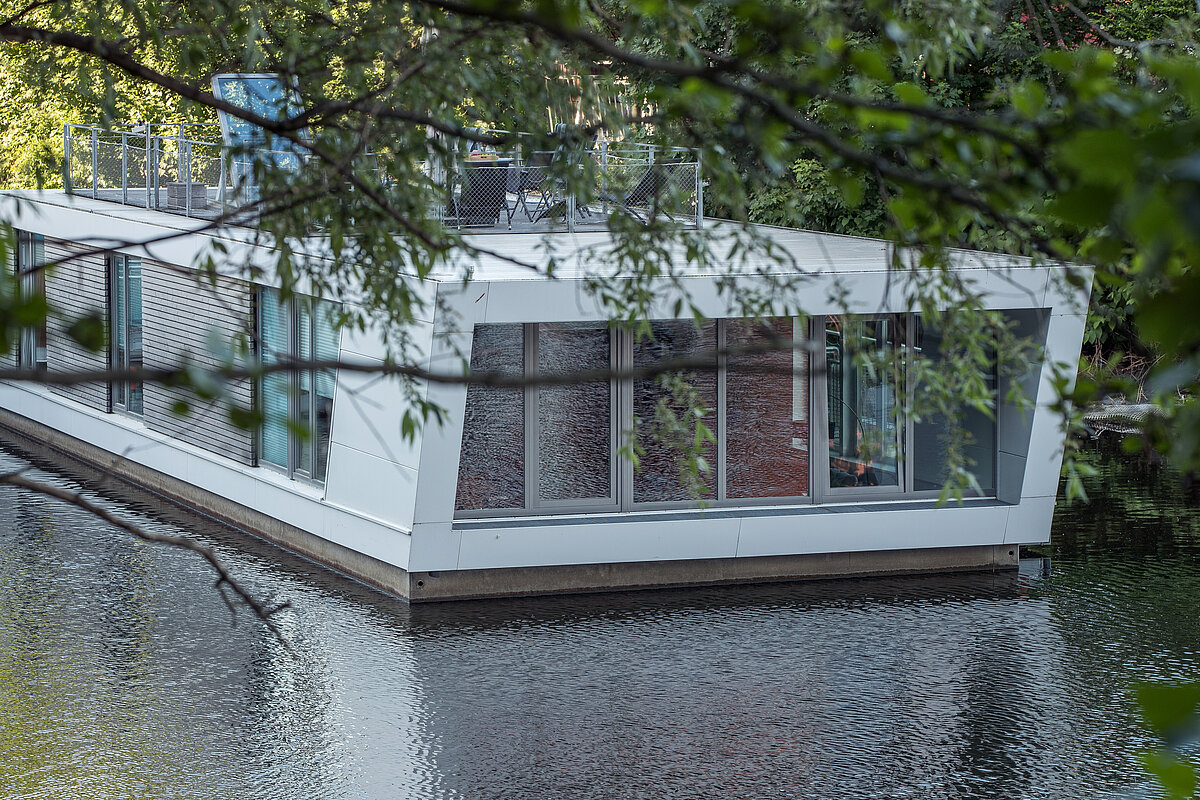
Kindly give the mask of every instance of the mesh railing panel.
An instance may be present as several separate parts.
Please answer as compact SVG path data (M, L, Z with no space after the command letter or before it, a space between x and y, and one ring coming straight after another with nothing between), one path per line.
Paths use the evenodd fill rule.
M625 213L641 221L666 218L685 225L699 223L699 164L689 151L633 145L601 145L586 149L464 159L445 172L445 192L430 211L449 226L526 228L604 224L611 213ZM70 153L67 166L71 189L78 194L176 213L212 218L223 211L257 205L262 199L258 178L262 169L299 174L307 155L292 149L256 150L252 152L230 152L218 142L189 137L215 134L213 126L189 125L138 125L119 131L81 126L67 126L66 138ZM251 220L256 210L249 208L245 220Z
M90 193L92 188L92 155L91 136L79 136L71 128L68 134L68 149L70 153L67 169L69 188L76 193Z

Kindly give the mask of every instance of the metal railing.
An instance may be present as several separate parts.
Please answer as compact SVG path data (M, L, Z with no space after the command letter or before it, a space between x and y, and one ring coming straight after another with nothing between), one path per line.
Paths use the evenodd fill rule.
M529 153L463 152L443 166L424 170L425 178L440 197L431 212L447 226L459 228L502 228L510 230L564 229L570 232L604 227L612 213L624 213L643 222L663 218L698 227L703 223L703 184L698 156L690 150L632 143L599 141L592 145ZM298 173L308 156L296 150L265 149L234 151L223 144L216 124L142 124L108 127L68 124L64 130L67 193L187 216L211 218L234 212L240 222L253 223L260 194L255 170L265 165ZM388 185L386 172L379 170L381 184Z

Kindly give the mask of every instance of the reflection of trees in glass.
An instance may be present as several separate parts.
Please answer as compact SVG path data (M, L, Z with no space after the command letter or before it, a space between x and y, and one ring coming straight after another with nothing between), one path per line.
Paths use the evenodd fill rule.
M809 490L809 471L808 352L793 348L793 336L802 331L807 321L779 318L755 322L729 320L726 324L726 349L775 347L770 351L729 358L727 362L725 392L725 489L727 498L786 497L808 496Z
M524 391L521 387L504 387L470 384L467 390L456 504L456 509L521 508L525 503L525 424ZM524 373L524 331L522 325L483 325L475 327L470 365L473 372L499 372L519 376Z
M539 387L537 391L538 423L538 474L540 497L544 500L607 498L611 495L612 411L612 382L607 379L583 383ZM551 323L538 326L538 369L540 374L561 375L609 368L611 356L611 333L607 325L592 323Z
M689 403L701 405L711 413L717 406L717 371L713 369L697 373L669 374L656 379L641 379L633 381L633 412L637 428L637 445L641 453L633 481L633 502L682 501L692 499L692 492L686 481L687 464L681 463L681 457L686 458L694 443L693 415ZM633 364L635 368L651 367L663 361L693 357L702 352L712 353L715 367L716 323L710 322L698 328L692 321L658 321L649 322L649 336L634 343ZM698 473L699 488L710 498L716 495L716 471L711 468ZM710 466L715 465L715 442L707 442L697 454ZM683 391L676 385L682 378L691 391Z

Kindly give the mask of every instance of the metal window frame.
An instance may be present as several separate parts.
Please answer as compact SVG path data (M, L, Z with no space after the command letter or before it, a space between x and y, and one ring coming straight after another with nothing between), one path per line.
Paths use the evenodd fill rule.
M621 459L617 450L619 425L617 381L609 380L609 493L607 497L589 497L555 500L543 499L540 494L541 482L540 421L540 397L542 386L525 386L525 510L534 512L543 511L550 512L564 510L569 513L585 508L591 511L612 511L618 509L618 463ZM539 363L540 333L543 324L562 324L558 323L525 323L524 328L524 352L526 376L536 375ZM608 360L610 369L615 365L618 351L618 331L608 327L609 337ZM597 323L596 328L608 326Z
M538 443L539 429L537 387L526 386L523 397L525 456L524 505L515 508L455 509L455 519L508 518L512 517L694 509L696 499L634 502L633 497L634 464L621 453L622 443L633 435L633 379L610 380L610 483L612 492L609 498L589 498L552 501L541 500ZM716 447L713 467L716 472L716 497L702 500L708 507L729 508L808 505L814 502L812 469L810 465L808 493L804 495L757 498L727 498L725 483L727 471L727 359L717 355L717 406L714 410ZM610 328L611 365L615 370L626 371L633 365L634 337L624 329ZM553 323L520 323L524 342L525 375L533 375L538 361L538 333L540 325ZM811 459L814 410L813 360L810 356L806 384L810 437L809 450ZM715 320L717 351L725 349L727 319Z
M641 511L676 510L696 507L697 503L717 506L722 504L722 479L724 452L722 447L723 439L722 395L723 373L720 356L724 332L724 319L711 320L715 327L714 341L717 351L715 362L717 408L713 410L717 423L713 432L715 440L713 461L716 473L714 483L714 496L700 499L635 501L633 496L635 472L632 462L628 459L621 459L629 466L625 473L629 478L623 485L621 512ZM633 412L634 393L633 380L622 381L628 385L627 402L622 411L622 429L629 438L635 435ZM635 344L631 335L624 333L627 342L626 359L621 365L622 369L632 369L634 365L633 354ZM686 324L691 320L667 320Z
M858 321L888 317L896 320L901 371L897 396L912 399L907 367L908 349L915 340L916 313L892 312L884 314L815 315L807 318L793 317L794 325L814 346L809 347L806 381L808 428L808 491L807 495L754 498L729 498L727 490L729 366L725 353L730 319L715 319L718 354L715 446L716 497L701 502L716 509L784 507L937 499L941 490L913 490L914 470L910 461L913 455L914 420L905 413L895 426L896 465L899 485L871 487L832 487L829 483L829 442L820 432L829 429L828 368L824 344L826 316L840 316ZM633 502L634 465L620 453L621 443L633 434L633 379L612 380L610 417L612 486L614 499L596 502L569 500L546 502L539 499L537 387L524 387L525 503L520 508L455 510L455 519L478 519L695 509L697 500ZM612 328L612 367L625 372L633 366L634 338L625 330ZM532 375L537 363L538 323L521 323L524 339L525 375ZM993 474L997 473L999 424L992 427ZM964 498L995 498L995 486L965 493ZM999 383L993 362L992 385L998 396Z
M999 478L999 431L1000 384L998 370L998 358L994 344L992 350L992 359L989 381L994 400L993 412L996 416L991 427L991 440L988 449L991 455L993 482L993 486L981 486L979 490L964 490L963 499L990 499L997 498ZM906 498L917 499L937 499L941 497L941 489L915 490L915 469L907 469ZM914 347L917 340L917 324L920 317L918 312L907 313L908 321L906 336L906 346ZM909 417L906 426L906 433L909 451L915 455L915 422ZM911 384L906 387L907 399L911 406L913 388Z
M810 429L810 443L814 445L810 473L813 478L815 503L828 504L861 501L889 501L913 498L909 487L911 471L908 467L911 420L906 414L894 425L897 478L898 483L894 485L866 487L832 487L829 482L830 454L828 436L818 436L813 442ZM889 318L900 318L898 347L903 365L910 334L911 314L889 312L880 314L814 315L810 332L820 345L814 349L814 357L819 363L821 391L813 392L820 431L827 431L830 419L828 396L829 376L827 356L825 319L832 316L850 319L859 322ZM903 366L898 379L897 396L908 396L907 371ZM901 406L896 412L903 414Z
M808 452L809 464L807 493L803 495L788 495L748 498L729 498L727 480L728 472L728 401L729 385L728 358L725 354L728 348L728 324L739 319L721 318L718 322L718 395L717 424L718 454L717 458L718 498L712 505L719 508L741 508L814 505L813 435L814 426L814 361L810 354L806 371L804 390L807 396L808 426ZM812 340L811 333L812 318L786 317L792 321L794 349L797 329L805 342Z
M107 299L108 305L107 314L109 325L108 343L109 347L108 361L112 370L125 371L130 369L129 278L129 268L132 261L141 267L145 264L140 257L117 253L109 253L106 260ZM140 420L145 418L145 393L143 384L141 413L130 409L131 385L129 381L109 381L108 410L112 413L117 413ZM116 340L119 328L125 339L124 358L120 358ZM119 285L123 289L120 306L123 310L123 319L118 321L116 297ZM124 400L118 400L117 388L121 388ZM144 356L144 326L143 322L143 360ZM123 279L118 283L118 271Z
M623 424L621 389L622 382L610 379L609 450L609 477L610 495L606 498L575 498L560 500L543 500L540 496L540 468L538 403L539 386L525 385L522 393L524 462L523 505L519 507L478 509L456 509L453 516L457 519L544 516L555 514L610 513L622 510L619 490L622 484L622 472L628 461L619 455L620 437L624 429ZM523 376L535 376L538 363L538 334L540 325L557 323L513 323L521 327L523 340ZM620 362L626 338L620 330L610 327L609 358L610 369L616 367ZM606 323L596 323L599 328Z
M45 265L45 236L20 229L17 233L17 247L14 264L14 273L18 280L19 291L25 296L31 296L37 294L39 271L42 278L42 294L45 294L44 272L40 272ZM38 360L38 343L39 333L45 339L47 322L43 321L40 326L32 325L22 327L17 340L16 365L19 369L34 371L46 371L48 367L48 357L44 360ZM36 256L35 243L41 243L41 258Z
M324 478L314 478L312 471L300 468L301 450L307 450L311 465L316 467L320 437L317 430L316 387L319 370L311 368L290 370L286 373L287 399L287 419L289 423L294 420L306 425L311 432L306 442L288 425L287 434L287 466L279 465L262 458L264 426L260 426L255 440L256 464L298 481L320 488L324 487L328 477L329 453L326 454L326 474ZM315 361L316 343L316 315L322 301L318 298L302 295L293 295L288 301L278 300L287 329L284 337L288 346L287 358L299 360L301 332L301 312L303 304L308 304L308 332L311 352L308 358ZM263 294L279 290L260 286L255 295L256 334L260 343L257 354L260 364L263 356L261 344L263 337ZM310 398L307 419L300 419L300 381L302 373L308 375ZM262 403L265 392L264 382L266 376L259 376L253 396L256 403ZM331 434L335 408L330 408L330 430Z

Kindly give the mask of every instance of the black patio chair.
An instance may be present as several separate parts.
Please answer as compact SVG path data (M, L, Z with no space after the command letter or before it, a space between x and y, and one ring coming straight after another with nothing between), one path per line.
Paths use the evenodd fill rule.
M452 196L447 209L448 221L464 226L485 226L498 225L501 215L507 211L507 189L510 164L481 163L477 164L469 163L460 174L461 190L457 196Z
M665 191L672 186L685 163L683 156L655 162L649 166L631 190L624 197L622 202L617 202L637 218L645 221L654 211ZM637 209L645 209L644 214ZM608 198L615 201L617 198Z

